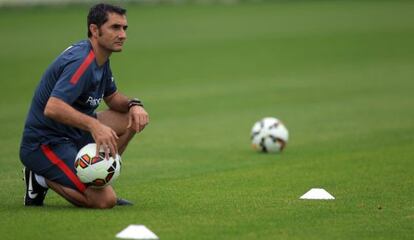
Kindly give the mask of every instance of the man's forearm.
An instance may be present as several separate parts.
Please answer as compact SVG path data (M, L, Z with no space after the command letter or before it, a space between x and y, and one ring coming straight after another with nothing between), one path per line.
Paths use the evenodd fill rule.
M55 97L50 97L46 105L44 112L45 116L61 123L82 129L87 131L91 131L93 124L96 124L97 119L96 119L78 111L71 106L60 99Z
M115 111L125 113L129 111L128 106L129 98L122 94L123 93L116 92L115 93L111 95L104 99L109 108Z

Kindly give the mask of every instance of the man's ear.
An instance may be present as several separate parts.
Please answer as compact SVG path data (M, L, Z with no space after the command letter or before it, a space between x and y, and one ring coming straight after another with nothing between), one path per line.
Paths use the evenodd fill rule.
M92 35L92 37L96 37L95 38L99 36L99 29L96 24L90 24L89 27L89 29Z

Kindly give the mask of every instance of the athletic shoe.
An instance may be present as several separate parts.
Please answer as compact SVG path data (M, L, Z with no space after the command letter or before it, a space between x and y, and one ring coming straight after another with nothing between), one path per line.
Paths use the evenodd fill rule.
M133 203L125 199L119 198L117 198L117 200L116 205L120 206L124 206L133 205Z
M43 187L37 182L35 177L35 173L30 170L26 168L23 168L24 178L24 179L26 186L26 193L24 199L24 205L27 206L42 206L48 189Z

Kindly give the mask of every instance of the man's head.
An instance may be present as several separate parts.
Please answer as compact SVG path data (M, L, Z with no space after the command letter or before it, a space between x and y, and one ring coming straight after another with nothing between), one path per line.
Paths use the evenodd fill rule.
M111 52L117 52L122 51L122 46L126 38L127 21L126 18L126 10L120 7L114 6L109 4L105 4L101 3L93 6L90 10L87 19L88 33L88 37L97 41L100 46Z

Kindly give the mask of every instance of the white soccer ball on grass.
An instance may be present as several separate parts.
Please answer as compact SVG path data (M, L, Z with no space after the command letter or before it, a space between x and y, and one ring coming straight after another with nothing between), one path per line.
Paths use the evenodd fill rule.
M288 141L289 135L288 131L286 127L279 119L272 117L267 117L256 122L253 126L251 130L251 142L254 149L261 152L272 153L278 153L283 151Z

